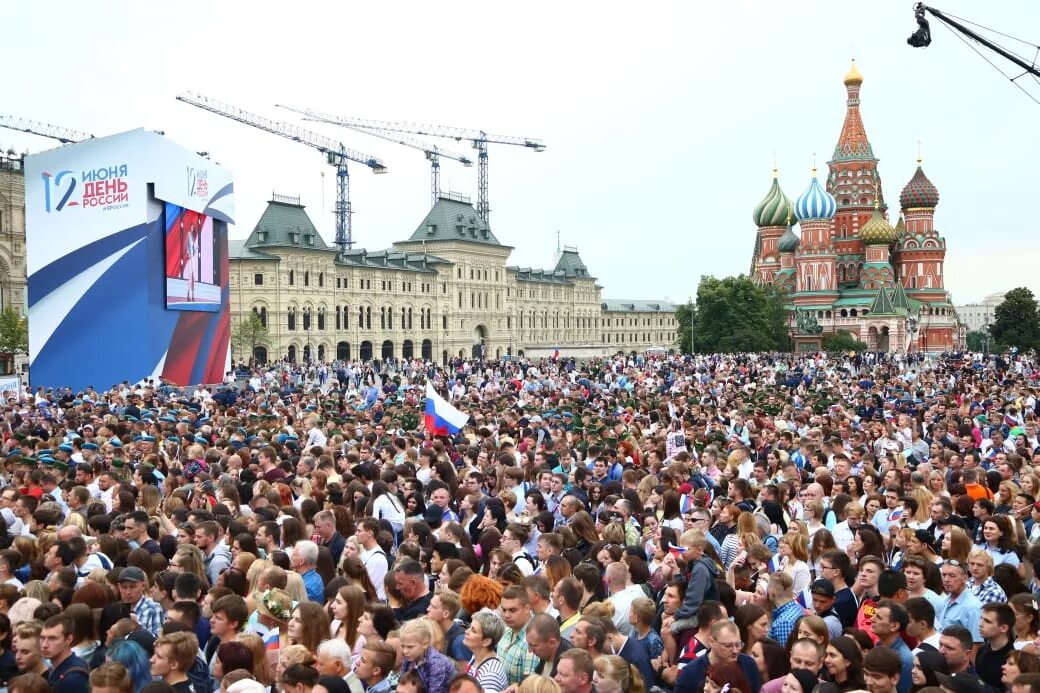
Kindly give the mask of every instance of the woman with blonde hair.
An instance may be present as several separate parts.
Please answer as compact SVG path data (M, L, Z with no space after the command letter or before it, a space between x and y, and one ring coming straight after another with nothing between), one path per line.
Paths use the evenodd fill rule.
M286 571L286 589L294 603L302 603L308 600L306 588L301 575L294 571Z
M532 675L525 678L518 687L517 693L561 693L562 689L554 679L547 676L537 675Z
M644 680L637 667L617 655L601 655L594 660L594 678L593 685L597 693L646 693L646 686Z
M86 520L84 516L77 512L70 512L63 522L64 527L73 526L80 530L82 535L88 535L88 528Z
M807 563L809 556L806 536L799 532L793 531L786 534L780 543L778 552L781 557L781 569L792 577L794 594L798 594L809 586L812 580L811 572Z
M269 656L269 652L265 647L264 641L254 633L240 633L235 640L248 647L253 656L252 678L267 686L273 685L275 679L273 669Z
M199 577L204 584L209 584L201 552L196 546L190 544L186 544L178 547L170 564L170 568L176 572L185 572L192 573Z
M741 537L746 534L755 534L757 537L757 523L754 514L749 512L743 511L737 517L736 530L725 537L721 545L720 558L725 569L728 569L733 560L739 552L739 546L742 540Z
M316 659L315 655L303 645L294 644L280 650L278 654L277 664L274 673L276 678L280 678L281 675L286 669L295 664L302 664L308 666L314 666Z
M138 496L138 505L147 513L149 517L155 517L160 514L159 509L161 498L158 487L151 484L146 484L140 488Z
M944 473L938 470L934 470L930 472L928 479L928 490L936 497L941 496L949 498L949 493L946 486L946 479Z

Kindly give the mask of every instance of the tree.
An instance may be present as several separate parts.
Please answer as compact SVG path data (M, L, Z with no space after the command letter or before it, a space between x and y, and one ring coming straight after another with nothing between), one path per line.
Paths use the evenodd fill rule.
M693 352L692 332L692 328L695 310L691 300L685 304L677 307L676 312L676 317L678 325L679 343L679 351L683 354L689 354Z
M0 354L8 354L12 356L19 354L28 354L28 337L27 320L15 307L9 306L0 313Z
M989 338L985 331L969 331L966 336L966 343L968 351L979 352L985 351L988 345L987 343Z
M1015 347L1023 351L1040 349L1040 313L1036 299L1029 289L1021 287L1012 290L1007 293L1003 302L996 307L990 333L996 345L1001 349Z
M693 345L697 353L769 351L790 349L790 341L787 334L786 317L781 294L772 289L758 286L745 275L720 279L705 275L698 286L696 303L691 321Z
M832 352L848 352L852 351L859 352L864 351L869 347L866 343L855 338L850 331L840 330L834 333L824 335L822 341L822 347L825 351Z
M252 364L256 347L270 342L270 334L267 328L256 313L250 312L249 317L238 322L232 331L231 340L236 348L247 351L249 363Z

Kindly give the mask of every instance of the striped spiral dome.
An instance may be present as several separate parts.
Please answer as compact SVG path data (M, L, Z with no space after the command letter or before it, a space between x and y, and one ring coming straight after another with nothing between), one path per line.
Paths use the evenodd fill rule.
M814 168L812 181L808 187L797 200L795 204L795 214L799 221L812 220L828 220L834 217L836 206L835 198L820 185Z
M788 197L784 194L779 185L775 172L772 185L764 199L755 207L753 214L754 223L759 227L780 226L786 225L793 214L792 205Z

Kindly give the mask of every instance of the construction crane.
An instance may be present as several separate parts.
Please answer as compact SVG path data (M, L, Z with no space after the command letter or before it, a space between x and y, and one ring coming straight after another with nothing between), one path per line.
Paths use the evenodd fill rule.
M387 168L380 159L348 148L342 144L324 135L307 130L295 125L270 119L193 92L187 92L177 96L178 100L208 111L309 146L325 154L327 163L337 168L337 196L335 213L336 227L335 241L341 252L353 247L351 201L350 203L348 160L366 165L376 174L387 173Z
M304 120L339 125L378 138L422 151L431 165L431 176L432 204L435 206L440 196L440 158L443 157L457 161L468 167L472 166L473 161L464 155L453 152L422 141L383 130L357 128L343 122L342 118L308 109L278 104L279 107L302 115Z
M75 143L81 141L94 138L93 135L61 127L13 116L0 116L0 127L32 134L57 140L63 144Z
M481 130L395 121L381 121L357 118L338 117L336 123L355 129L373 130L404 133L453 139L457 141L470 140L478 153L478 214L485 223L489 223L488 182L488 144L499 144L521 146L541 153L546 147L541 140L524 137L493 135Z

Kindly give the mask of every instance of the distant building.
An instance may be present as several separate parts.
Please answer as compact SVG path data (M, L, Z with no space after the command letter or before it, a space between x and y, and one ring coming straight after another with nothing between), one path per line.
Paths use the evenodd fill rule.
M854 63L844 79L848 111L823 184L817 179L815 168L808 188L792 203L780 188L776 175L768 193L752 214L758 228L751 267L752 278L759 283L776 286L786 291L790 330L797 351L819 350L825 334L846 330L876 351L945 351L959 347L964 335L943 280L946 242L932 223L940 195L920 166L898 196L902 212L895 227L886 219L887 206L873 149L867 137L860 111L860 93L863 77ZM801 235L793 230L796 222Z
M0 310L12 306L25 316L27 312L24 183L23 162L22 157L11 152L0 152ZM24 354L14 359L0 354L0 376L21 370L27 360Z
M506 264L513 248L501 243L465 197L443 195L409 237L384 250L352 249L342 253L324 242L298 199L275 195L247 239L229 242L232 324L255 312L268 327L272 342L258 347L253 355L260 362L286 358L291 361L397 359L421 358L442 363L456 357L552 356L557 350L564 356L584 357L678 346L678 327L674 306L662 301L611 301L601 298L601 287L587 269L576 248L559 249L553 269L522 268ZM247 360L250 354L234 350L236 360Z
M957 306L956 310L960 319L968 331L982 331L995 320L995 310L1004 300L1007 292L1001 292L988 295L980 302Z

